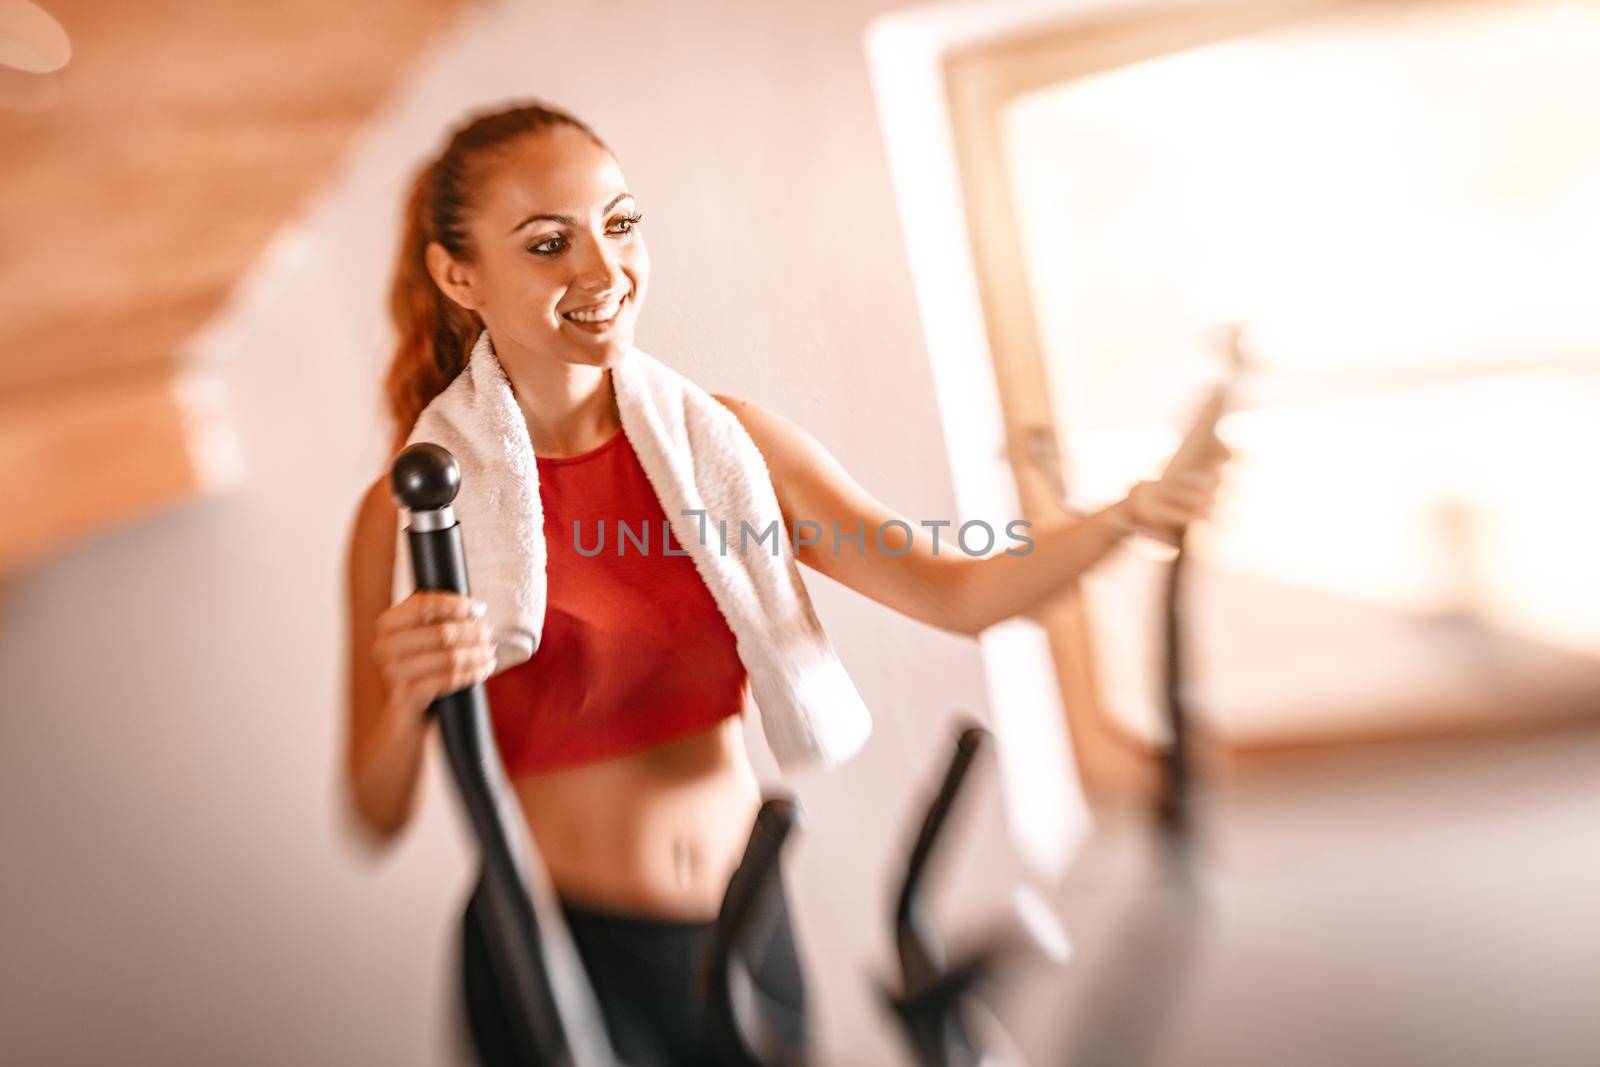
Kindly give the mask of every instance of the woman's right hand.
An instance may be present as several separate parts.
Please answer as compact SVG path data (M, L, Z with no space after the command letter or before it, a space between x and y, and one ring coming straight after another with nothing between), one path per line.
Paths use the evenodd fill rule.
M496 662L492 627L484 617L485 603L454 592L419 590L378 615L372 653L388 692L384 711L393 723L419 723L428 707L439 698L488 679Z

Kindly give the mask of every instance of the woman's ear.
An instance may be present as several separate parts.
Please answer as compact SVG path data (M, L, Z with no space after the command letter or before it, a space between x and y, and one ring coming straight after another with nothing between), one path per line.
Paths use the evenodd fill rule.
M479 305L471 272L468 266L458 261L437 242L429 242L425 250L424 258L429 273L438 288L453 301L466 310L476 310Z

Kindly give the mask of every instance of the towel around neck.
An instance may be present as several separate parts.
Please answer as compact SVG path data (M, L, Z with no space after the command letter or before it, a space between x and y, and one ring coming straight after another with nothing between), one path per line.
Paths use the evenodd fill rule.
M871 716L820 625L802 580L764 458L734 414L692 381L636 347L630 347L610 368L623 429L668 517L674 536L690 557L731 628L771 752L783 770L834 766L856 755L871 732ZM539 647L547 601L544 519L534 453L521 410L486 329L480 336L463 371L423 410L406 444L428 441L450 450L461 471L461 487L453 506L461 531L472 595L487 603L497 642L497 673L531 657ZM403 524L398 537L393 603L415 590L406 530ZM738 538L741 522L764 534L776 523L776 536ZM721 521L728 525L727 549L716 532Z

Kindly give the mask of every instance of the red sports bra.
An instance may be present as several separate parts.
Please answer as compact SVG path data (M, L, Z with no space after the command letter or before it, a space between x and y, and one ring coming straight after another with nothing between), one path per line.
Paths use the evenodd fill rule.
M648 748L696 733L742 711L747 673L737 654L734 637L689 556L667 528L666 516L624 432L619 429L605 445L579 456L536 459L547 549L547 607L540 646L529 660L490 678L485 684L497 743L509 777L580 766Z

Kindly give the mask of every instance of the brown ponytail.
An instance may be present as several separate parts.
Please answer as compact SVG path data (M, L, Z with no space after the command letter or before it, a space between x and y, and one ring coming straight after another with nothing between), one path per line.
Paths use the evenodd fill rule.
M427 269L424 255L429 244L436 241L458 260L469 261L472 253L466 230L473 184L482 174L482 161L518 138L562 124L580 130L604 150L611 151L590 128L572 115L547 105L527 104L476 116L454 132L443 152L417 174L406 202L403 233L388 303L398 341L386 380L386 400L395 429L391 454L402 448L423 409L459 375L484 325L476 313L460 307L437 287Z

